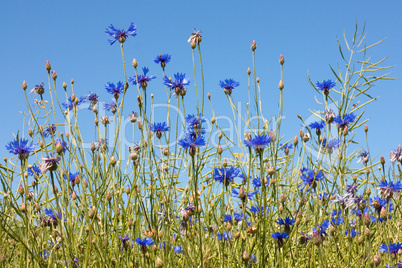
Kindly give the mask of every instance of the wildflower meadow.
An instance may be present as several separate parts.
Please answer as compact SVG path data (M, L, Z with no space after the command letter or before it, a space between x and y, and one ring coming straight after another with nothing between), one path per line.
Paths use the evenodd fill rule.
M0 166L0 266L6 267L402 267L402 240L401 181L402 147L396 144L390 155L381 156L369 148L370 125L365 113L373 102L372 89L379 81L392 79L386 57L374 62L369 55L373 49L381 50L382 41L367 43L365 28L357 27L350 37L338 38L339 65L329 65L325 73L309 73L306 77L311 87L305 90L305 98L314 98L320 109L308 109L315 120L308 120L297 114L301 127L299 133L287 133L283 130L286 82L292 75L286 73L286 55L277 55L277 61L264 63L277 71L279 99L269 99L277 107L275 114L266 114L267 99L262 97L259 75L264 76L255 63L258 59L258 42L250 40L250 47L238 53L250 57L251 67L244 66L243 77L222 76L213 90L206 86L207 77L203 63L203 32L196 28L186 36L174 36L176 42L187 42L192 56L193 69L171 69L170 64L177 57L165 51L158 52L145 63L125 56L129 42L142 42L136 23L104 26L104 42L109 42L110 50L122 52L117 60L122 71L120 77L104 77L104 88L84 91L75 87L76 81L59 81L56 69L61 73L64 66L53 66L50 58L36 64L43 69L43 75L34 81L21 81L26 103L23 128L9 133L9 140L2 142L5 154ZM164 102L156 101L151 89L158 88L158 95L163 94ZM213 98L219 94L225 97L225 102L214 103ZM108 93L110 98L101 100L98 89ZM230 117L224 117L216 110L228 110Z

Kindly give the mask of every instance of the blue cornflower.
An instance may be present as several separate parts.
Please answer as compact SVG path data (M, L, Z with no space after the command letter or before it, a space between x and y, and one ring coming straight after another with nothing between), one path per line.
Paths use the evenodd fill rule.
M334 147L335 149L339 147L341 143L340 142L338 138L335 138L331 140L327 143L327 139L325 138L324 138L322 143L322 147L326 149L327 153L332 154Z
M326 221L325 219L321 225L317 225L315 226L317 227L313 228L313 232L317 232L321 237L327 236L326 230L330 227L329 226L330 223L328 219L326 219Z
M240 213L234 213L234 220L237 222L241 222L243 219L243 213L242 212Z
M23 138L21 139L14 139L16 140L10 142L5 146L7 150L11 153L15 155L18 155L18 158L21 160L28 158L29 154L34 152L36 149L32 141L29 145L28 143L29 141Z
M229 235L225 230L222 234L218 233L217 236L217 238L220 242L222 239L222 237L225 241L227 240L232 237L230 236L232 235Z
M385 199L389 199L393 197L394 192L400 192L402 188L402 183L400 182L392 183L394 182L387 182L387 180L383 181L381 181L379 182L379 186L381 198Z
M228 222L232 223L232 218L231 214L225 214L224 217L224 222Z
M66 150L68 150L68 146L66 142L64 142L61 138L57 138L55 142L55 151L60 154L63 153L65 153Z
M163 84L171 88L171 90L174 90L176 96L184 96L186 93L186 86L190 84L190 80L187 78L186 78L184 73L176 73L175 75L174 73L175 81L171 81L166 75L163 79L164 80Z
M386 267L387 268L402 268L402 262L400 261L395 265L397 266L392 266L387 264Z
M257 177L253 179L252 182L252 183L255 189L256 188L261 187L262 185L261 181L263 181L258 177ZM271 179L270 178L270 177L265 178L267 179L266 187L268 187Z
M71 171L69 175L69 180L73 188L75 185L75 184L79 183L80 178L82 178L82 174L78 173L79 172L75 173L71 173ZM68 176L64 175L64 179L67 179L67 177Z
M285 219L279 218L277 223L278 225L282 225L284 226L284 230L288 235L290 232L290 226L291 226L297 221L293 218L286 217Z
M256 263L257 262L257 258L256 255L252 254L251 253L250 259L250 263Z
M124 91L124 86L123 82L119 81L118 81L116 85L114 83L108 82L105 86L105 88L108 93L113 94L114 98L117 99L119 98L119 94L122 94Z
M366 165L369 160L369 153L364 150L358 154L359 160L356 162L360 163L359 162L365 165Z
M353 229L352 229L349 233L346 229L345 234L346 237L351 237L352 238L356 236L357 235L357 231Z
M215 180L220 182L223 184L228 185L233 181L236 176L237 178L240 172L240 170L239 169L232 166L228 167L214 168L214 178Z
M188 135L187 134L185 138L178 141L178 143L183 149L187 149L190 148L190 152L189 150L190 155L195 155L195 150L197 147L201 147L207 145L203 136L198 136L195 138L192 137Z
M35 85L35 86L30 92L31 95L33 92L35 97L36 95L37 94L41 95L44 94L44 83L39 83L41 84Z
M231 95L233 89L238 86L240 85L240 83L235 81L236 80L230 79L226 79L223 81L219 81L219 86L223 89L226 94Z
M351 194L354 195L357 191L357 186L355 185L347 185L347 187L346 192Z
M26 171L28 174L28 176L34 176L34 177L41 174L42 173L39 167L35 164L33 165L32 166L27 168Z
M134 84L132 85L140 85L143 89L147 89L146 88L148 84L147 83L151 80L156 78L156 76L155 75L147 76L147 74L149 71L150 70L146 67L143 67L142 70L143 70L143 74L136 77L129 77L129 79L128 80Z
M344 130L350 124L354 122L357 116L352 113L349 114L345 114L343 120L340 116L336 116L334 119L334 123L335 121L338 125L338 128L341 128L339 129Z
M264 211L264 207L262 206L260 207L256 206L252 206L250 209L250 211L254 214L260 213L263 214L269 212L270 210L267 206Z
M252 192L247 192L243 190L237 190L236 188L232 188L232 197L239 198L244 202L247 199L252 199L254 195L258 194L258 190L250 191Z
M161 67L164 68L165 68L167 63L169 63L171 59L171 55L167 54L161 54L157 56L153 61L156 63L160 63Z
M102 139L98 140L100 141L95 143L95 148L98 152L100 150L102 152L106 151L108 148L108 144L107 139L100 138Z
M138 245L140 245L142 251L143 249L144 253L147 249L149 245L150 246L154 244L155 242L151 239L153 238L147 237L149 238L139 239L141 238L136 238L135 241Z
M278 246L281 247L283 246L283 239L285 239L289 238L289 235L287 233L283 232L283 233L282 233L277 232L273 233L271 237L277 240Z
M107 28L105 32L110 35L114 39L108 41L110 44L111 45L118 41L123 44L128 37L129 36L136 36L136 30L137 32L136 25L133 23L131 23L127 31L123 30L125 29L119 30L121 29L116 29L112 24Z
M322 122L314 122L309 124L309 126L311 129L315 129L316 131L316 133L318 136L321 135L321 129L324 128L325 124L325 121L320 121Z
M118 105L116 101L116 99L112 99L112 102L110 103L104 103L103 106L104 109L113 113L114 115L117 111L117 109Z
M98 97L99 97L96 93L90 92L89 91L89 95L84 96L87 102L88 100L90 103L89 109L93 109L91 108L98 103Z
M315 189L317 185L317 181L319 181L323 179L324 177L323 173L320 171L319 170L316 174L313 170L309 170L305 168L302 168L300 177L302 179L302 183L298 185L299 188L302 192L307 186L307 191L308 193L311 189Z
M43 130L43 133L44 137L48 137L50 135L54 135L56 132L56 127L53 123L52 125L50 125Z
M256 152L262 154L264 150L264 149L271 141L271 137L266 135L258 135L253 138L249 140L244 140L244 145L245 143L246 147L250 147L254 148Z
M174 246L174 251L177 255L178 254L182 253L183 249L182 250L182 246Z
M317 81L316 85L318 89L323 91L325 95L328 95L331 88L332 89L334 86L335 88L336 82L333 81L329 79L330 80L323 80L323 82L322 83L318 82Z
M289 143L286 144L283 145L283 147L281 143L280 147L281 145L282 147L281 149L285 152L286 156L289 152L290 150L291 149L293 148L293 144Z
M62 105L64 108L69 110L70 111L74 109L72 108L77 108L78 106L86 101L86 98L82 96L79 98L75 97L74 102L70 96L68 99L68 103L63 102ZM77 102L75 101L78 100Z
M124 235L122 239L121 246L121 251L122 251L124 247L126 249L129 245L129 241L130 239L128 235Z
M318 199L322 201L323 202L327 201L329 198L329 193L325 192L322 193L321 192L318 196Z
M399 250L402 250L402 243L390 243L390 245L388 246L385 244L383 242L379 248L379 251L384 252L382 253L397 254Z
M166 122L162 122L164 123L155 123L151 124L150 129L150 131L154 132L159 139L161 138L163 132L169 131L170 127L168 126Z
M186 123L188 127L193 129L198 130L202 124L202 123L206 122L206 118L201 114L197 114L199 115L187 115L185 119Z
M45 214L49 219L49 223L52 225L57 226L58 222L59 218L60 220L62 216L60 211L56 212L56 213L51 209L48 208L44 210Z
M342 217L332 217L331 220L331 225L339 225L343 224L344 220L344 218Z
M390 160L392 163L396 163L394 162L398 161L402 163L402 149L399 145L398 149L397 149L393 151L391 151L391 156Z

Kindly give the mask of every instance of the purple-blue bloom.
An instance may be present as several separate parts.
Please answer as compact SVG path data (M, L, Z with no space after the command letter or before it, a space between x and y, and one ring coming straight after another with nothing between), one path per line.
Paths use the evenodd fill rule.
M258 135L253 138L249 140L244 140L244 145L245 143L246 147L253 148L255 149L257 153L263 153L264 149L271 141L271 137L266 135Z
M162 68L165 68L166 64L170 62L171 58L171 55L167 54L161 54L157 56L153 61L156 63L160 63Z
M388 246L385 244L383 242L379 248L379 251L384 252L382 253L397 254L399 250L402 250L402 243L390 243L390 245Z
M400 182L392 183L394 182L387 182L387 180L383 181L380 181L379 184L380 194L382 198L387 199L392 198L393 194L396 192L400 192L402 188L402 183Z
M105 86L106 91L114 96L115 99L117 99L119 98L119 94L122 94L124 91L124 86L123 82L119 81L118 81L116 85L114 83L108 82Z
M250 211L254 214L260 213L263 214L269 212L270 210L267 206L264 211L264 207L262 205L261 207L255 206L251 206Z
M193 150L197 147L201 147L207 145L203 136L198 136L195 138L192 137L188 135L185 135L187 136L183 139L179 139L178 143L183 149L187 149L189 148Z
M79 98L76 97L74 101L73 101L71 97L68 98L68 103L63 102L62 105L64 108L69 110L70 111L74 108L78 107L80 104L86 102L86 98L83 96L82 96ZM75 101L78 99L78 102Z
M85 100L90 102L90 103L89 109L93 109L91 108L98 103L98 97L99 97L96 93L90 92L89 91L89 95L84 96Z
M322 143L322 147L326 149L326 151L330 154L332 153L334 148L336 148L335 149L339 147L341 143L340 142L338 138L335 138L331 140L327 143L327 139L325 138L324 138Z
M183 249L182 250L182 246L174 246L174 251L177 255L178 254L182 253Z
M313 171L315 170L309 170L305 168L303 168L299 171L301 172L300 178L302 179L302 183L298 185L299 188L302 192L307 186L307 192L308 192L316 187L316 182L322 180L324 177L323 173L320 171L317 172L317 174Z
M31 95L33 92L35 97L36 95L37 94L42 95L44 92L44 83L39 83L41 84L35 85L35 86L30 92Z
M396 163L394 162L398 161L402 163L402 148L399 146L396 150L392 151L391 152L391 156L390 160L392 163Z
M312 129L321 130L325 125L325 121L321 120L321 122L313 122L309 124L309 127Z
M134 84L132 85L139 85L144 89L146 88L148 84L147 83L151 80L156 78L156 76L155 75L147 76L147 74L149 71L150 70L146 67L143 67L142 70L143 70L143 74L139 75L136 77L129 77L129 79L128 80Z
M246 200L246 196L248 200L249 199L252 199L254 195L258 194L258 190L256 190L249 192L244 191L244 196L240 196L239 194L239 190L235 188L232 188L232 197L239 198L244 201Z
M32 141L29 145L28 143L29 141L23 138L21 139L14 139L16 140L10 142L5 146L7 150L11 153L15 155L18 155L18 158L21 160L28 158L29 154L34 152L36 148L33 144L33 142Z
M239 169L232 166L228 167L214 168L214 179L219 182L224 184L227 185L233 181L236 176L237 178L240 172L240 170Z
M39 167L35 164L33 165L29 168L26 169L26 171L28 174L28 176L32 176L39 175L42 173Z
M136 25L133 23L131 23L127 31L123 30L125 29L119 30L121 29L116 29L112 24L107 28L105 32L110 35L113 39L107 41L111 44L109 45L111 45L118 41L123 44L128 37L129 36L136 36L136 30L137 32Z
M52 125L50 125L43 130L43 133L44 137L49 137L47 136L52 135L56 133L56 127L53 123Z
M328 95L331 88L335 87L336 83L329 79L330 80L323 80L323 82L317 82L316 85L318 89L323 91L325 95Z
M154 132L159 139L161 138L163 132L169 131L170 127L168 126L166 122L162 122L164 123L155 123L151 124L150 129L150 131Z
M240 85L240 83L235 81L236 80L230 79L226 79L223 81L219 81L219 86L223 89L226 94L231 95L233 89L238 86Z
M116 100L117 99L112 99L112 102L110 103L104 103L103 106L104 109L113 113L114 115L117 111L117 107L118 107Z
M343 120L340 116L336 116L334 119L334 123L335 121L338 125L338 129L339 128L344 131L345 127L348 127L348 125L354 122L356 118L356 116L352 113L348 114L345 114Z
M176 73L175 75L174 73L175 81L172 80L172 82L166 75L163 79L163 84L169 87L170 87L171 90L174 90L176 96L178 97L179 95L184 96L186 93L186 86L190 84L190 80L187 78L186 78L184 73Z
M148 246L150 246L154 244L155 242L151 239L153 238L147 237L149 238L139 239L141 238L136 238L135 241L139 246L140 244L141 249L144 251L146 251Z

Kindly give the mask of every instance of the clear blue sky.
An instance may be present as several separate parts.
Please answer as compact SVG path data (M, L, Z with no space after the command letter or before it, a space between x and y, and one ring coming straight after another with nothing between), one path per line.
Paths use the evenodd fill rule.
M337 1L233 1L1 1L3 34L0 43L2 93L3 101L0 107L3 129L0 133L0 155L10 156L3 147L22 126L22 115L18 112L27 110L21 85L23 80L27 81L29 91L36 83L45 82L47 89L47 75L44 61L49 60L58 74L59 93L63 91L60 84L75 79L75 90L77 95L86 94L90 91L98 92L102 101L111 101L104 88L106 82L124 80L119 45L109 46L105 29L111 23L118 28L127 28L132 21L137 25L138 35L134 38L130 37L125 44L126 59L129 67L129 76L133 76L131 61L135 57L141 66L149 66L151 74L156 74L159 78L151 82L147 91L164 100L165 90L161 83L161 68L151 60L158 54L167 53L172 54L172 61L167 68L167 76L177 72L185 72L193 81L191 50L187 41L194 27L203 31L202 49L207 92L211 92L216 113L226 114L230 107L218 83L221 79L232 78L242 83L238 90L247 90L246 68L252 66L250 44L253 39L257 41L257 74L260 78L266 115L276 113L279 94L277 87L280 74L278 60L280 54L285 55L284 96L284 133L289 139L298 134L301 125L295 114L300 114L305 118L310 115L309 110L317 108L314 98L317 94L308 83L307 73L314 81L333 78L328 65L335 65L341 62L335 36L342 37L343 31L350 37L353 32L356 20L361 29L365 21L368 44L386 38L384 43L369 53L375 61L389 55L386 65L397 65L392 70L392 77L401 78L402 53L401 49L402 5L400 1ZM380 152L388 159L389 152L401 143L401 126L400 105L402 80L380 82L370 93L381 97L368 107L370 150L374 153ZM132 104L127 103L126 113L136 109L136 89L132 86L127 98L132 99ZM196 111L191 109L193 84L186 102L188 114ZM88 120L93 123L93 115L88 111Z

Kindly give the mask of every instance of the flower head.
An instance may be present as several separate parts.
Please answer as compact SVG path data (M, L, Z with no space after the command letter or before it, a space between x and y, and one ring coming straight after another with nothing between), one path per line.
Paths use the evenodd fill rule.
M305 189L307 186L307 192L308 192L312 189L314 189L317 185L317 181L319 181L323 179L324 177L323 173L320 171L319 170L316 174L313 170L309 170L305 168L302 168L300 177L302 179L302 183L298 186L301 191Z
M271 137L266 135L258 135L253 138L249 140L244 140L244 144L248 147L251 147L255 149L257 153L263 153L264 149L271 141Z
M219 86L223 89L226 94L231 95L233 89L238 86L240 85L240 83L235 81L236 80L230 79L226 79L223 81L219 81Z
M251 206L250 211L254 214L260 213L262 214L266 213L270 211L271 210L267 207L266 206L265 210L263 206L260 207L256 206Z
M50 135L54 135L56 132L56 127L53 123L52 125L50 125L43 130L43 133L44 137L48 137Z
M119 98L119 94L122 94L124 91L124 86L123 82L119 81L116 85L114 83L108 82L105 86L106 91L111 94L113 94L113 95L115 99Z
M287 143L283 145L282 144L280 145L282 150L284 151L286 155L289 153L290 149L294 148L293 147L293 144L291 143Z
M338 138L335 138L327 142L327 140L325 137L322 143L322 147L326 149L327 153L332 154L333 150L334 149L338 148L340 145L341 144Z
M363 150L358 156L359 158L358 162L365 164L369 161L369 154L368 152Z
M178 254L182 253L183 249L182 246L174 246L174 251L177 255Z
M334 110L328 109L326 110L321 112L321 114L324 114L325 119L326 123L330 124L331 123L333 122L336 115L333 111Z
M325 124L325 122L323 121L319 122L313 122L309 124L309 126L311 129L315 129L318 136L319 135L321 134L321 129L324 128Z
M395 161L400 161L398 162L402 163L402 147L398 146L397 150L391 151L391 156L390 161L393 163L397 162Z
M21 160L28 158L29 154L34 152L36 148L33 144L33 142L32 141L29 145L27 140L23 138L21 139L14 139L16 140L10 142L5 146L7 150L11 153L15 155L18 155L18 158Z
M156 63L160 63L161 67L164 68L165 68L167 63L169 63L171 59L171 55L167 54L159 54L161 55L157 55L157 56L153 61Z
M389 199L392 198L393 194L396 192L400 192L402 189L402 183L400 182L392 183L394 182L387 182L387 180L383 181L381 181L379 182L379 186L381 198L385 199Z
M42 160L42 164L41 162L40 166L42 173L45 173L47 170L54 171L57 169L58 162L60 161L60 157L48 156L47 157L40 159Z
M41 84L35 85L35 86L30 92L31 95L33 92L35 97L36 95L37 94L41 95L44 94L44 83L39 83Z
M189 135L185 135L187 136L183 139L179 139L178 143L183 149L187 149L190 148L190 154L195 154L195 150L197 147L201 147L206 145L206 142L203 136L198 136L195 138L194 138Z
M91 108L98 103L98 97L99 97L96 93L90 92L89 95L84 96L85 100L90 102L90 104L89 109L93 109Z
M334 119L334 121L338 124L338 128L342 130L343 130L350 125L349 124L353 123L355 121L356 117L357 116L352 113L348 114L345 114L343 118L343 120L340 116L336 116Z
M68 146L66 142L64 142L61 138L57 138L55 142L55 151L60 154L63 153L65 153L66 150L68 150Z
M164 123L155 123L151 124L150 129L150 131L154 132L159 139L161 138L163 132L169 131L170 127L168 126L166 122L162 122Z
M186 93L186 86L190 84L190 80L187 78L186 78L184 73L176 73L175 75L174 73L175 81L172 80L172 82L166 75L163 79L163 84L169 87L170 87L171 90L174 90L176 96L184 96Z
M148 246L150 246L154 244L155 242L151 239L153 238L147 237L149 238L139 239L141 238L136 238L135 241L139 246L140 244L141 250L143 250L144 252L147 251Z
M214 168L214 178L215 180L220 182L223 184L228 185L233 181L236 176L237 178L240 172L240 170L239 169L232 166L228 167Z
M139 75L136 77L129 77L129 79L127 79L135 85L139 85L144 89L146 88L148 84L147 83L151 80L156 78L156 76L155 75L147 76L147 74L149 71L150 70L146 67L143 67L142 70L143 70L143 74Z
M323 82L322 83L318 82L317 81L316 85L318 89L323 91L325 95L328 95L331 88L335 87L336 83L329 79L330 80L323 80Z
M110 103L105 103L103 104L103 108L108 111L111 111L114 115L117 111L117 109L118 105L116 101L116 99L112 99L112 102Z
M42 173L39 167L35 164L33 165L32 166L27 168L26 171L28 174L28 176L33 176L35 177L41 174Z
M248 192L243 190L237 190L236 188L232 188L232 197L239 198L244 202L247 199L252 199L254 195L258 194L258 190L250 191Z
M282 225L284 226L284 230L286 233L290 233L290 226L291 226L297 221L293 218L286 217L285 219L279 218L277 223L278 225Z
M283 246L283 239L285 239L289 238L289 235L288 234L284 232L285 233L274 232L276 233L273 233L271 237L277 240L278 246L281 247Z
M397 254L399 250L402 250L402 243L390 243L390 245L388 246L385 244L383 242L379 248L379 251L384 252L382 253Z
M192 32L190 38L188 39L188 43L192 43L199 44L202 40L202 31L200 31L202 30L198 31L197 32L195 28L193 34Z
M127 31L123 30L125 29L119 30L121 29L116 29L112 24L107 28L105 32L110 35L113 39L107 41L111 44L109 45L111 45L118 41L123 44L128 37L129 36L136 36L136 30L137 32L136 25L133 23L131 23Z

